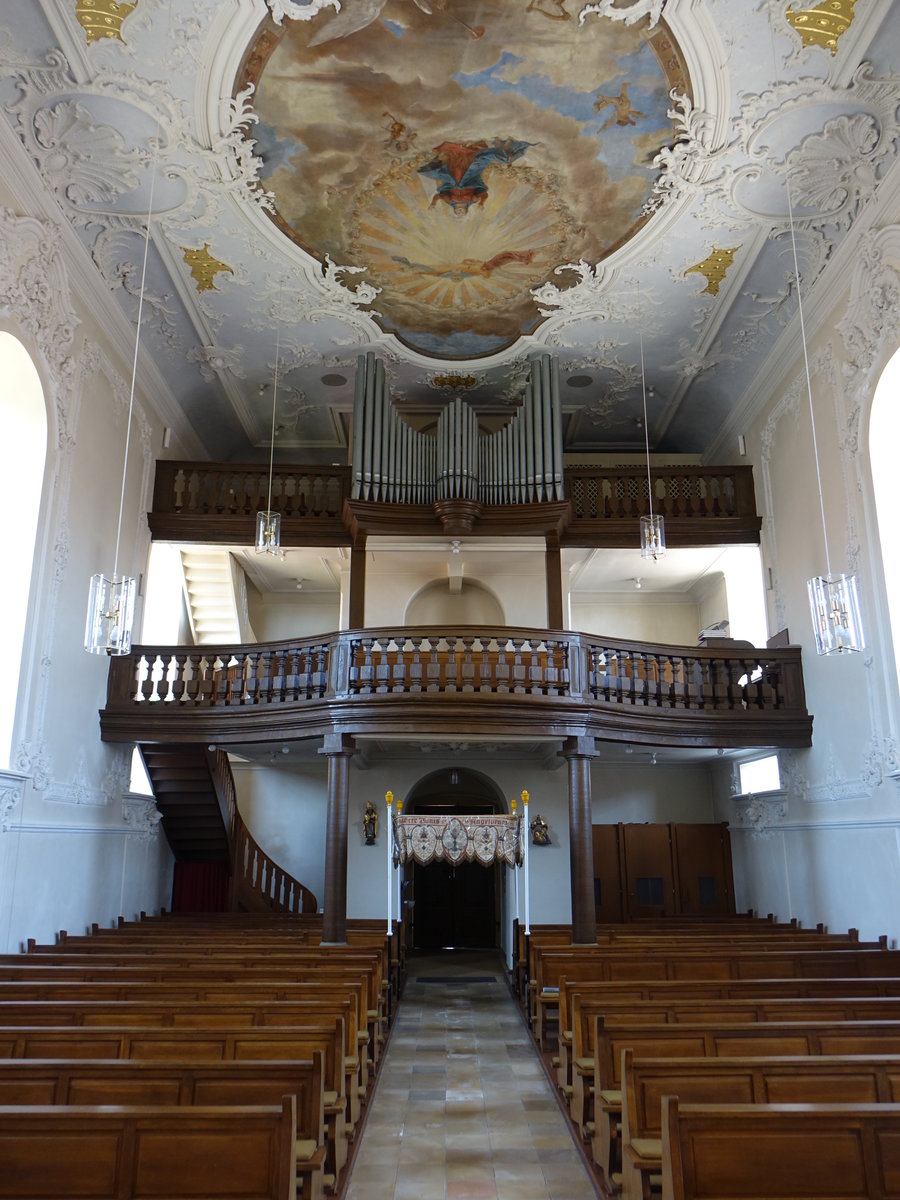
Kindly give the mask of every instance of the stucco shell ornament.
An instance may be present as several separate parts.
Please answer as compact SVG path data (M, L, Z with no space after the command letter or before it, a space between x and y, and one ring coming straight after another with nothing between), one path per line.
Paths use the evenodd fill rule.
M657 174L653 159L675 139L670 92L691 93L683 56L661 17L662 1L594 5L580 13L573 0L478 0L344 0L339 12L325 7L306 20L264 25L248 53L240 87L254 86L255 147L280 228L311 255L363 270L362 280L378 290L378 324L408 346L434 358L470 358L492 354L535 330L544 318L533 296L566 262L599 262L640 229Z

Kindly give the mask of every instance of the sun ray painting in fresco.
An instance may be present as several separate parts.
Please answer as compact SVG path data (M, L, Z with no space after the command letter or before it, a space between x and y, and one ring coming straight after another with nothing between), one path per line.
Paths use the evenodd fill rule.
M478 3L450 0L345 0L339 12L326 8L311 21L264 26L248 57L240 86L253 82L257 146L282 229L320 260L366 269L360 278L378 288L378 323L415 350L435 358L460 359L490 355L534 330L541 319L533 294L563 263L602 261L637 229L656 174L653 158L674 139L671 93L690 94L680 53L665 22L628 24L599 17L580 23L568 0L500 0Z

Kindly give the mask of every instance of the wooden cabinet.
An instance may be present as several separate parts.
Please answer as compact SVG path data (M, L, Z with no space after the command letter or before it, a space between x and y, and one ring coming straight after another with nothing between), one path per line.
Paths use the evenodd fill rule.
M595 916L599 924L673 915L728 915L734 913L734 893L728 824L619 824L613 825L593 825L592 830L594 866Z

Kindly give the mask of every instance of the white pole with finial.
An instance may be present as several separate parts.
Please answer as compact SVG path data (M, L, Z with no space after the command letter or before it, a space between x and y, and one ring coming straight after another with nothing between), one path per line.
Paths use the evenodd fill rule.
M523 790L521 794L523 804L524 864L525 878L524 882L525 894L525 934L530 936L530 885L529 862L529 842L528 835L529 831L528 812L529 794L527 790Z
M392 813L393 793L389 789L385 795L387 819L386 844L387 850L387 937L392 936L392 880L391 876L392 854Z

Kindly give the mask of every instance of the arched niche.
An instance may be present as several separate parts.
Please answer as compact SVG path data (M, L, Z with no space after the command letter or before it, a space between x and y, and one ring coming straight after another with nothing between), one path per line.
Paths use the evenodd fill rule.
M501 626L506 624L504 610L494 593L476 581L462 579L459 587L453 588L453 579L433 581L421 588L411 599L407 607L405 618L405 625L427 625L451 627L461 625Z

